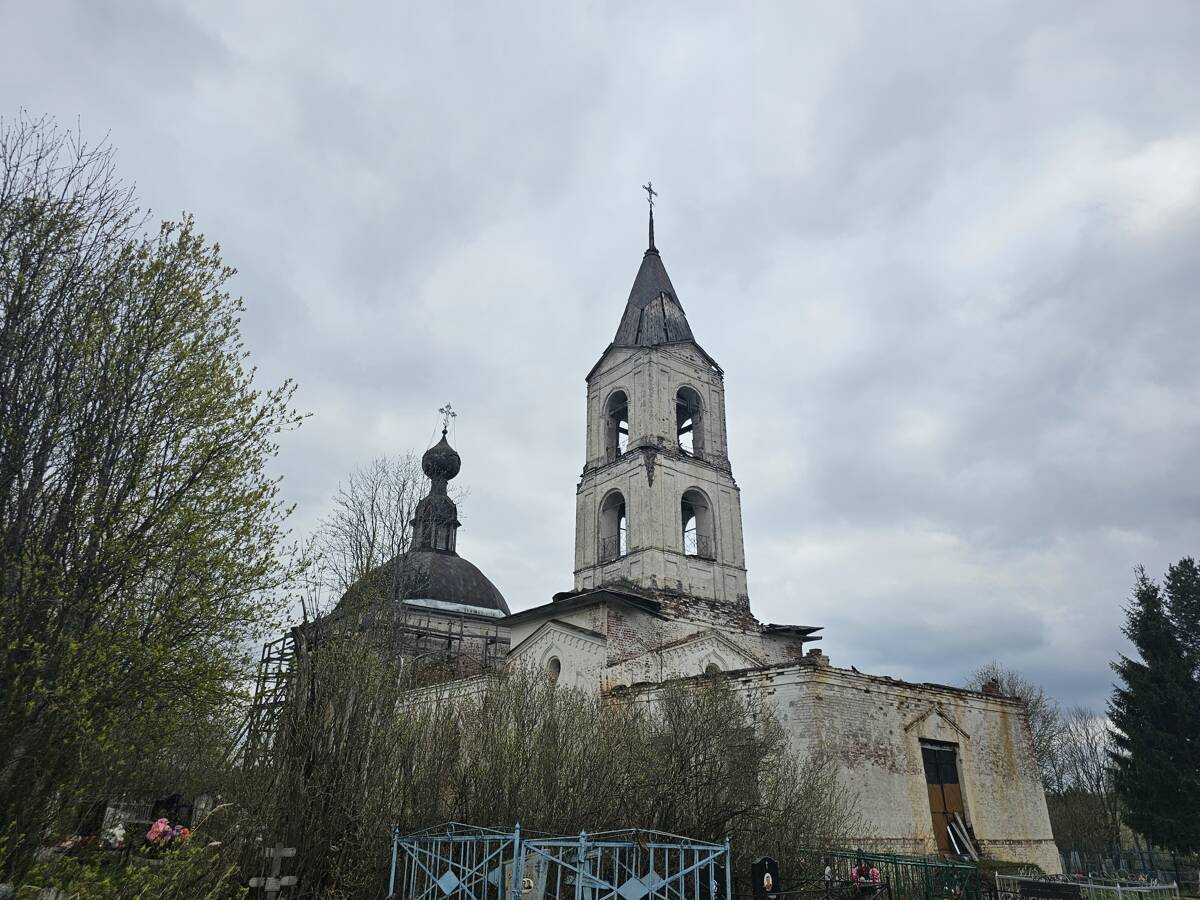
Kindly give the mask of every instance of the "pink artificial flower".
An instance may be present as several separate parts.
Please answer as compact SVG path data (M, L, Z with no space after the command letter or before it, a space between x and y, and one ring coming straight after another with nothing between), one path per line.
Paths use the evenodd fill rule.
M165 837L170 837L171 827L167 818L160 818L152 824L146 835L146 839L155 844Z

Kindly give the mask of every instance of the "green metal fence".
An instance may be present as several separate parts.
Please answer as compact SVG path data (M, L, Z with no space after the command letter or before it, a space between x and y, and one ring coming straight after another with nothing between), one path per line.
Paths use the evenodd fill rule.
M789 868L799 866L799 872L789 873L789 879L822 879L826 865L831 868L833 881L850 881L850 871L861 862L877 868L883 882L889 885L892 900L981 900L981 877L978 867L972 864L948 861L937 857L918 857L845 850L827 851L806 849L796 853Z

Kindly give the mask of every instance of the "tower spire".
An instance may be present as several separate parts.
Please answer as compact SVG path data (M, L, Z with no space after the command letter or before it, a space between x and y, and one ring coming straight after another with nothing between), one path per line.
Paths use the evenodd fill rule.
M648 181L648 183L641 188L647 192L647 197L649 205L649 243L647 252L656 251L654 236L654 223L653 216L654 198L658 195L652 186L652 181Z

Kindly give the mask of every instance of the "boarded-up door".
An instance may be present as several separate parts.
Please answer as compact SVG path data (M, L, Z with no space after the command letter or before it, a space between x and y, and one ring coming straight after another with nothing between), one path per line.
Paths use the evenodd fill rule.
M964 852L949 832L949 822L956 812L965 819L965 813L956 762L957 744L922 742L922 753L934 833L940 851L958 853Z

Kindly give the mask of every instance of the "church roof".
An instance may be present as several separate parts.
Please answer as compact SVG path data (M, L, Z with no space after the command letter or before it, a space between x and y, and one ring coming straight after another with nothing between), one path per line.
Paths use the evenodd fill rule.
M491 581L472 563L452 552L428 549L414 549L403 553L373 570L349 587L337 606L342 612L386 599L396 604L411 600L432 600L464 607L498 611L507 616L510 611L504 597Z
M623 316L613 341L615 347L652 347L667 343L695 340L688 322L663 263L659 251L652 245L645 253L629 296Z
M575 591L561 592L554 595L552 602L514 613L503 620L503 624L510 625L551 616L556 616L572 610L603 602L613 602L625 604L664 619L661 604L656 601L638 594L603 587Z
M414 569L418 577L407 581L403 589L397 591L397 600L414 599L429 599L500 611L507 615L509 608L503 596L487 576L472 563L454 553L441 551L415 550L404 555L408 565Z

